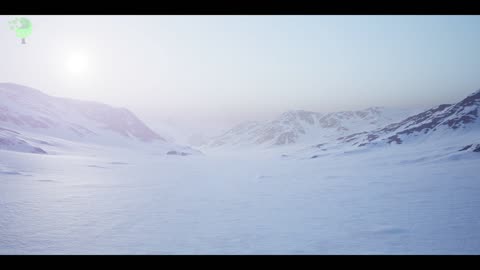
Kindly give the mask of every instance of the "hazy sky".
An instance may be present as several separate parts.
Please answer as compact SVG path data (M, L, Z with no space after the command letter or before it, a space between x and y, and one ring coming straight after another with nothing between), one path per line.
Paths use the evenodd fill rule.
M0 16L0 82L13 82L28 85L52 95L97 101L130 109L152 126L158 126L160 120L176 121L184 126L220 126L242 120L264 119L290 109L302 109L327 112L339 110L360 109L370 106L427 106L459 100L480 87L480 16L25 16L33 22L33 32L24 46L8 27L8 21L17 16Z

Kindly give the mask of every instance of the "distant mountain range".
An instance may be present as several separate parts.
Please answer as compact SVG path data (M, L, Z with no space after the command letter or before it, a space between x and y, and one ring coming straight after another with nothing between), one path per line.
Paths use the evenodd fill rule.
M400 122L391 124L382 128L368 132L363 132L343 137L337 139L344 143L350 143L353 145L364 146L370 144L377 144L381 143L392 144L400 144L427 136L436 136L454 132L455 131L464 133L470 131L480 131L479 121L478 120L480 101L480 90L473 93L461 101L455 104L443 104L407 118Z
M124 108L117 108L104 104L49 96L36 89L12 83L0 83L0 149L37 153L47 153L41 146L49 144L48 138L53 138L76 142L106 145L123 145L127 143L150 144L163 147L169 150L183 148L168 141L148 127L131 112ZM40 135L44 139L37 139Z
M396 109L381 107L372 107L364 110L323 113L299 110L285 112L272 121L260 122L245 122L236 126L222 135L209 139L202 147L206 149L250 150L261 149L277 150L282 151L281 157L315 158L335 154L349 153L397 145L408 145L417 151L423 150L423 155L440 156L458 158L458 154L470 152L480 153L480 123L478 119L480 103L480 89L457 103L451 104L444 104L428 109ZM281 146L289 146L287 149Z
M335 149L362 149L381 146L409 144L415 142L424 144L431 143L450 145L457 152L480 152L480 123L478 119L480 102L480 89L455 104L443 104L426 110L412 109L396 109L381 107L373 107L362 110L323 113L300 110L287 111L271 121L259 122L245 122L236 126L219 136L208 138L198 135L189 137L191 144L199 145L207 149L276 149L287 145L312 156L317 156ZM200 152L189 147L178 145L170 138L158 134L147 126L129 110L98 103L49 96L36 89L11 83L0 83L0 150L6 150L42 154L47 154L76 143L89 145L135 147L157 150L166 155L177 155L184 156Z
M311 144L319 140L333 140L342 136L365 130L370 130L381 127L393 122L398 121L416 112L415 110L389 109L382 107L372 107L364 110L354 111L346 111L327 113L323 113L300 110L287 111L272 121L264 122L246 122L236 126L224 134L209 140L206 144L209 147L228 147L232 146L239 147L257 146L268 147L297 144Z
M301 150L299 152L312 157L316 157L324 155L336 150L344 152L358 151L362 149L370 149L376 147L399 145L407 145L421 148L427 145L430 147L428 151L435 151L432 149L447 149L449 153L460 152L480 152L480 122L479 118L480 98L480 89L455 104L443 104L424 111L401 120L376 129L363 131L350 134L345 136L341 136L334 140L323 140L319 139L317 144Z

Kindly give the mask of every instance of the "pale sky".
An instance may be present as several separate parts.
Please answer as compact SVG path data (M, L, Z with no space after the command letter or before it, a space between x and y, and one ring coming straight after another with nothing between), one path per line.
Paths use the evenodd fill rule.
M30 86L51 95L96 101L130 109L153 128L167 120L195 129L201 125L212 131L217 127L230 126L243 120L264 120L289 109L301 109L324 112L365 108L371 106L403 107L418 106L430 106L457 101L480 87L480 16L26 16L33 23L33 32L24 46L8 27L8 21L18 16L0 16L0 82L12 82Z

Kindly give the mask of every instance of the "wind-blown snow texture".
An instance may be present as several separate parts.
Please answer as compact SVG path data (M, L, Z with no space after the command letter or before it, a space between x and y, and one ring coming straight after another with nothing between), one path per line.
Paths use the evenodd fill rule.
M479 153L465 152L443 158L416 156L426 152L414 148L402 149L398 146L373 152L314 159L294 160L258 155L228 155L177 157L136 155L126 152L115 152L99 157L39 155L0 151L0 254L480 254L480 187L478 175Z
M49 151L63 149L56 154L33 154L30 147L42 143L34 135L5 128L0 129L0 138L8 138L8 142L22 144L26 151L0 150L0 254L480 254L480 185L478 171L480 160L480 138L478 115L479 98L478 92L455 104L437 107L380 128L353 135L331 134L331 141L321 135L315 145L308 147L292 143L287 147L248 148L232 151L212 151L202 155L188 155L176 148L166 152L148 149L97 144L54 137L43 146ZM397 134L401 142L388 139Z

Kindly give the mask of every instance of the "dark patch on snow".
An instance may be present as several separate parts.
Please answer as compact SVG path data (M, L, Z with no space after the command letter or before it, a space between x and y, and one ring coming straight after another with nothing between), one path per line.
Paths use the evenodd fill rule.
M460 127L464 124L468 124L473 122L476 120L478 112L478 109L475 109L464 115L459 118L457 118L451 119L445 122L448 126L454 129L456 129Z
M128 165L128 163L124 162L110 162L110 164L115 165Z
M471 146L472 148L472 144L471 144L469 145L468 145L459 150L460 151L465 151L469 149Z
M54 145L48 142L40 140L35 140L36 142L43 145L54 146Z
M16 138L8 139L4 138L0 138L0 149L3 149L11 151L24 152L28 153L41 154L47 154L47 152L42 149L38 147L34 147L25 141L21 139Z
M469 106L477 104L480 100L480 90L477 90L477 91L473 93L459 103L464 107Z
M402 140L397 136L399 135L393 135L395 136L388 137L388 143L396 142L398 144L402 144Z
M480 144L477 144L473 151L474 152L480 152Z
M367 140L370 141L377 139L379 136L374 134L370 134L367 136Z
M350 135L343 137L338 138L337 140L343 140L343 142L350 142L358 138L361 135L369 133L367 132L360 132L358 133L354 133Z
M33 147L32 152L32 153L41 154L47 154L47 152L42 149L37 147Z
M421 131L426 128L431 129L435 127L439 123L441 119L435 118L429 122L419 126L415 128L408 128L410 126L419 124L420 123L425 122L435 113L443 111L452 106L451 104L443 104L436 107L423 112L416 115L411 116L400 122L391 124L382 129L377 132L380 133L386 133L393 132L397 130L401 127L405 126L407 128L397 134L409 134L416 131Z
M106 169L108 169L106 167L95 165L88 165L87 167L95 168Z
M0 174L7 175L21 175L21 173L14 171L0 171Z
M354 140L358 134L354 134L350 135L346 137L345 138L345 142L349 142Z
M190 155L189 153L181 152L174 151L170 151L166 153L168 154L166 155L176 155L185 156Z
M20 135L20 133L9 129L1 128L0 129L0 130L7 131L13 133L17 135Z

